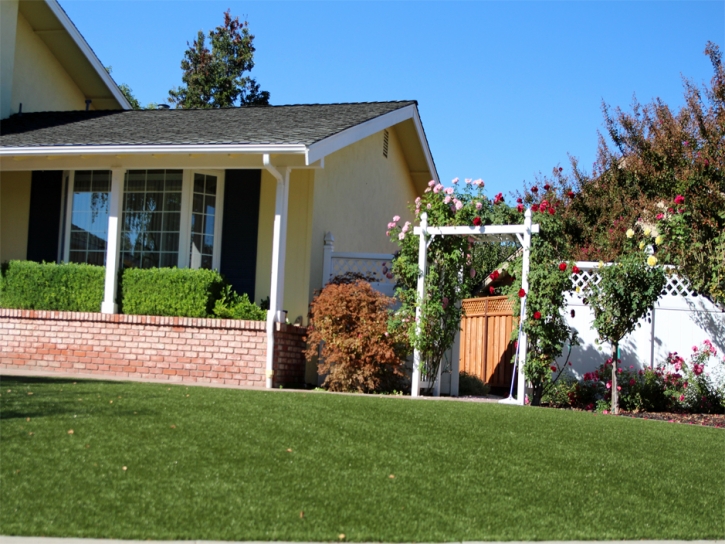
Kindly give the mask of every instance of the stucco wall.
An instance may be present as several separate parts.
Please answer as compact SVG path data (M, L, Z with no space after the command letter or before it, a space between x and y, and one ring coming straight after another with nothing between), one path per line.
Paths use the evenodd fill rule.
M393 253L397 247L386 236L386 226L395 214L406 220L412 219L408 206L417 196L395 129L390 127L388 158L383 157L383 135L382 131L326 157L324 169L315 171L314 194L314 219L312 232L311 275L308 290L309 294L321 287L324 232L331 231L335 240L335 251L378 253Z
M15 50L16 31L18 12L18 0L4 0L0 2L0 118L7 118L11 113L11 108L13 73Z
M31 180L32 173L28 171L20 172L0 172L0 263L13 259L24 260L27 254L28 228L30 206Z
M85 96L45 44L35 33L23 15L19 13L17 23L15 53L13 73L11 112L16 114L19 103L23 103L23 112L75 110L85 109Z
M310 249L312 225L313 170L293 170L290 177L288 210L287 246L285 268L285 286L283 308L288 311L288 319L293 323L301 317L303 323L307 322L308 296L308 287L310 279ZM274 212L275 212L276 179L267 172L263 170L261 185L257 259L255 287L255 303L270 295Z

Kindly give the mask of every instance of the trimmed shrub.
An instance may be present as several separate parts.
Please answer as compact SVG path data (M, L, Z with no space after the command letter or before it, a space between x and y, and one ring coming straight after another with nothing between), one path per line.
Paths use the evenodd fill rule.
M217 300L213 309L214 316L218 318L260 321L266 320L267 312L249 300L247 293L240 295L233 290L229 284L223 289L221 298Z
M123 313L133 315L147 315L204 318L212 317L216 301L221 297L225 282L217 271L201 269L157 268L143 269L129 268L123 271L122 282L123 299L122 304Z
M62 264L50 263L38 263L30 261L11 261L2 267L2 285L0 289L0 306L7 308L62 311L99 312L104 294L105 267L85 264L67 263Z
M404 342L388 331L389 309L395 300L376 291L365 281L355 280L350 283L330 283L316 296L311 305L310 322L308 329L308 347L306 355L308 361L312 361L319 355L318 374L328 374L322 386L333 391L344 391L370 393L401 391L405 381L404 366Z
M490 391L490 386L487 384L476 375L461 371L459 375L459 396L487 396Z

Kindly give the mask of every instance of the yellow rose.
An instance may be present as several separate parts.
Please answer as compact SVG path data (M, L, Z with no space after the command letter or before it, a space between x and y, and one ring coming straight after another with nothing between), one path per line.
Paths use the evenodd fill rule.
M650 228L646 228L644 231L644 235L646 236L650 236L651 232L652 232Z
M658 261L656 257L652 255L650 256L649 256L647 260L647 264L652 267L656 265Z
M578 286L576 286L575 290L578 294L580 291L580 287Z
M628 229L626 232L627 239L628 238L632 238L634 235L634 231L632 229Z
M645 245L644 241L641 241L639 244L639 248L642 249L644 249Z
M655 242L657 245L661 245L663 243L663 239L662 236L658 236L655 238Z
M598 266L599 268L603 268L604 267L604 263L603 261L599 261Z

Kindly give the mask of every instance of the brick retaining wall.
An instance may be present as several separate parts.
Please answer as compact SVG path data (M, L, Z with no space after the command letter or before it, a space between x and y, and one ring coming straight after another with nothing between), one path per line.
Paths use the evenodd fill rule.
M101 376L131 377L180 382L213 383L265 387L266 323L256 321L100 314L92 313L0 309L0 368L33 370L63 374L93 374ZM275 333L274 385L304 385L306 328L278 324Z

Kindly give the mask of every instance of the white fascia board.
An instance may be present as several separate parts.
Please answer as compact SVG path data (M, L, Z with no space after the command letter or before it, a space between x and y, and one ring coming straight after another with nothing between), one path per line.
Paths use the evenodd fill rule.
M414 110L413 120L423 149L428 167L433 179L437 182L440 183L437 171L428 143L427 138L422 126L422 122L420 118L417 106Z
M68 33L109 89L115 98L121 105L123 109L130 110L132 107L117 85L88 44L56 0L45 0L47 5L58 19Z
M379 116L344 130L336 134L323 139L311 145L308 152L307 159L308 164L316 161L332 153L357 142L365 138L401 122L416 117L416 106L412 104L407 106Z
M0 148L0 156L34 156L95 155L105 155L110 154L119 155L158 154L295 154L305 154L307 148L300 144L276 145L258 145L221 144L217 145L123 145L89 146L80 145L74 146L45 146L23 147L6 147Z
M489 225L487 226L460 226L438 227L429 227L425 230L428 235L495 235L518 234L524 234L526 227L523 225ZM538 223L531 226L531 234L539 233L540 227ZM414 227L414 235L420 235L422 231L421 227Z

